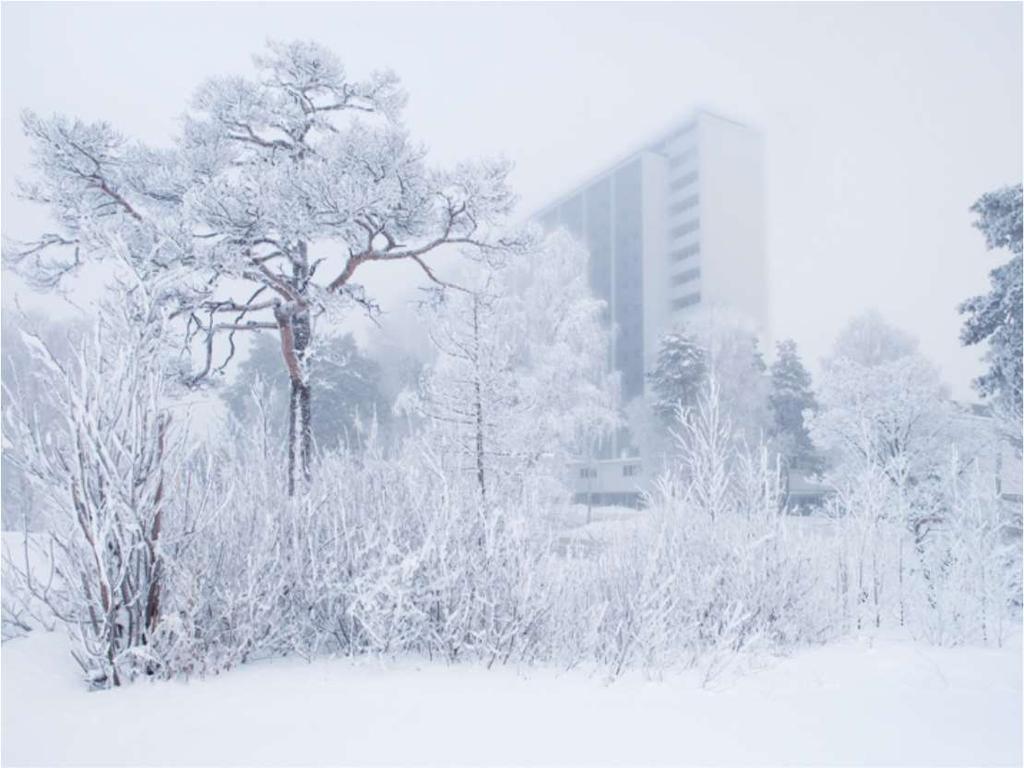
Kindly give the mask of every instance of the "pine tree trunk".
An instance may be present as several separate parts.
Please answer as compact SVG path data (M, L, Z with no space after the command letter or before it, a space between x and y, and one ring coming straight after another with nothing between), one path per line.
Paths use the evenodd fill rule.
M310 314L304 309L288 311L281 309L276 313L282 342L282 353L289 371L290 387L288 433L288 496L294 496L298 487L307 484L311 478L312 442L312 419L311 388L306 369L307 356L311 335Z
M293 496L298 485L308 483L311 479L312 434L311 423L311 386L299 380L291 379L290 386L288 448L289 463L288 484L289 495Z

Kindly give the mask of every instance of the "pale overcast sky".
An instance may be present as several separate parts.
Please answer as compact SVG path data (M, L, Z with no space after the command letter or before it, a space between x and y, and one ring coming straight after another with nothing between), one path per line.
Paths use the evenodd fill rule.
M357 77L379 67L393 67L409 92L408 127L440 163L483 154L505 154L516 163L514 181L527 211L699 105L757 126L765 135L768 240L773 336L793 336L811 361L824 354L839 328L853 314L869 306L920 338L923 351L941 366L957 397L967 396L981 350L959 349L957 302L987 287L987 273L1003 256L988 255L966 209L984 191L1020 181L1022 158L1021 3L719 4L427 4L170 4L6 3L2 7L2 181L4 234L30 235L40 219L12 196L14 178L26 172L28 156L18 123L22 108L108 120L130 135L156 143L167 142L191 92L207 75L244 73L266 38L312 38L334 49ZM380 278L385 307L409 290L408 284ZM3 294L6 303L23 290L8 276Z

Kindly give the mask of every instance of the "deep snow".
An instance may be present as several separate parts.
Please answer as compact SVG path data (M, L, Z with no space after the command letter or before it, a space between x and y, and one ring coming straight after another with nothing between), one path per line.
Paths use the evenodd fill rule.
M701 689L692 675L672 675L658 682L635 675L609 684L597 675L541 669L491 669L426 662L331 659L262 661L207 680L138 684L122 690L88 693L79 685L76 667L60 635L38 633L2 644L2 761L4 765L147 765L484 764L939 765L1021 764L1021 664L1019 643L1007 648L942 649L897 639L851 641L803 651L756 671L721 679L713 690Z

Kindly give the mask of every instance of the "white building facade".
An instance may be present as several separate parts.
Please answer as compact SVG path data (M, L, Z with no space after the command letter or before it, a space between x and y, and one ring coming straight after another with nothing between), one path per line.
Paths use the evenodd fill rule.
M661 338L675 327L702 316L722 312L754 329L765 344L770 338L765 233L763 139L757 130L708 112L697 111L658 137L586 180L540 210L535 217L546 230L564 227L587 247L590 253L590 283L595 295L608 303L607 320L612 326L608 368L620 372L623 406L644 393L647 373L654 367ZM605 455L618 459L629 451L629 437L625 433L618 435ZM622 479L626 486L644 475L627 462L622 466L632 473Z
M596 296L608 302L608 319L614 323L609 364L622 374L623 399L627 402L644 392L645 373L652 367L661 337L677 325L703 312L721 310L749 323L766 339L769 335L768 293L764 227L763 139L756 130L707 112L698 112L658 138L587 180L539 211L535 216L546 230L564 227L587 247L591 255L590 282Z

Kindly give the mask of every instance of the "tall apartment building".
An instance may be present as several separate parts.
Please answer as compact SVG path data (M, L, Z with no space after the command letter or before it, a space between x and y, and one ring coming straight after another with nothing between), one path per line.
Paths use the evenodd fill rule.
M707 112L699 111L660 136L600 172L540 210L535 216L546 230L564 226L590 250L590 283L596 296L605 300L613 327L609 367L620 372L624 405L645 391L645 375L654 365L660 339L672 328L700 314L721 311L750 324L766 341L769 333L764 233L763 153L761 134L748 127Z

